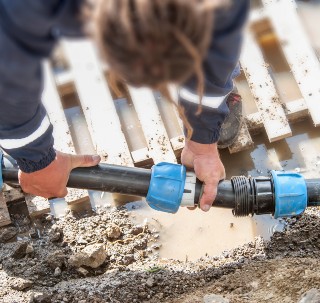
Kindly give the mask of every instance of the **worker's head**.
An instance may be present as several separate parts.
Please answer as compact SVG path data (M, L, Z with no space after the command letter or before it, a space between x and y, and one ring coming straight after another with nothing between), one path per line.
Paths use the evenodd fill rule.
M201 103L204 87L204 77L202 69L202 63L207 51L211 38L214 14L214 9L227 3L229 0L95 0L96 5L94 23L94 34L99 46L102 55L110 67L112 79L123 81L134 86L146 86L158 90L170 101L174 103L168 89L168 84L180 84L187 80L190 76L195 75L198 81L199 109L198 113L201 113ZM183 107L177 106L179 113L188 131L188 138L191 138L193 129L185 117ZM114 85L117 81L112 81Z
M147 86L157 89L168 83L181 83L194 74L201 80L202 75L201 66L210 41L212 29L213 9L223 0L101 0L96 13L96 36L102 53L112 70L118 77L135 86Z

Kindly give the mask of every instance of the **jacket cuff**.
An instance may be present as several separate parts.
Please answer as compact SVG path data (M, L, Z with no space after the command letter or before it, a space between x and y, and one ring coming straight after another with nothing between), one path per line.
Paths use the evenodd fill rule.
M218 142L220 134L220 131L221 127L217 127L216 129L212 129L202 128L196 127L198 128L193 128L192 136L191 136L190 140L201 144L212 144ZM184 126L184 133L187 138L188 132L187 130Z
M48 152L40 161L36 162L22 158L16 159L18 165L20 170L26 173L32 173L43 169L50 165L54 160L56 156L56 153L53 147L50 147L50 148Z
M190 139L195 142L203 144L209 144L216 143L219 139L221 127L225 119L229 112L228 107L224 101L219 107L214 109L206 106L202 106L202 111L198 116L196 113L198 109L198 105L181 99L179 101L181 107L183 107L185 116L191 126L193 131ZM184 131L186 137L188 136L188 132L185 126Z

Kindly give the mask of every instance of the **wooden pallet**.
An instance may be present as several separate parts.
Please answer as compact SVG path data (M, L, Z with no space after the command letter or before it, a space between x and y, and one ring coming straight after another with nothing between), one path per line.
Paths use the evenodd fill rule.
M248 86L257 108L255 113L244 113L247 127L252 134L262 130L266 131L269 141L273 142L291 136L291 129L289 124L310 116L315 126L319 126L320 116L320 84L317 80L320 76L320 63L305 32L297 11L296 2L289 0L261 0L262 5L252 10L250 16L250 25L245 34L245 40L240 60L241 67L245 75ZM296 84L301 93L301 97L285 102L278 93L283 89L277 85L269 64L265 57L259 40L265 36L278 40L286 62L290 68L289 73L292 73ZM250 133L240 137L245 143L245 137L250 147L251 141ZM237 152L247 147L247 143L242 144L238 142L238 148L233 150Z
M74 143L82 140L72 135L65 114L64 106L66 99L73 95L77 98L87 126L93 146L93 150L102 157L102 162L130 166L138 166L151 165L162 161L177 162L184 145L184 139L181 122L174 106L149 89L126 87L122 95L117 95L108 84L106 67L101 63L91 42L86 40L63 41L61 49L65 60L63 72L55 73L48 62L45 66L46 79L43 100L55 129L54 133L56 148L62 151L73 154L78 152ZM256 108L253 112L243 111L244 119L238 140L229 148L230 154L250 148L254 145L251 135L259 131L265 131L271 143L293 135L289 124L299 119L310 116L316 126L320 126L320 64L303 29L294 4L291 0L262 0L262 6L253 10L250 16L250 26L245 34L245 41L240 62L243 75L242 82L236 80L236 85L241 93L244 82ZM271 71L260 41L266 34L279 40L283 54L290 67L296 84L301 92L300 98L284 102L279 92L280 88ZM49 204L47 200L27 196L26 200L31 214L37 214L49 211ZM66 200L69 204L88 199L88 191L71 190ZM0 226L9 222L5 206L6 201L12 200L12 196L0 199L0 211L4 219ZM176 90L171 88L173 99L177 98ZM284 10L287 17L282 18Z

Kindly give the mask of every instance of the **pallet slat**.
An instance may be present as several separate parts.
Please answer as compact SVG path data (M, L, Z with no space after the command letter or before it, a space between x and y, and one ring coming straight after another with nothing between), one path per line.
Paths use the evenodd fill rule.
M129 166L133 166L133 163L128 146L126 142L111 94L105 80L101 65L98 61L95 51L91 42L86 40L78 40L76 41L64 41L63 46L66 54L71 66L76 87L91 136L97 152L102 158L102 162L113 164Z
M47 62L45 62L44 67L45 83L45 87L42 96L42 101L46 109L51 122L54 125L53 134L55 140L54 145L56 149L62 152L66 153L75 154L75 151L70 133L69 127L65 117L63 107L58 93L56 87L51 70L51 65Z
M149 150L150 156L154 161L154 163L158 163L163 161L175 163L177 162L175 155L172 148L158 109L155 98L151 90L146 88L138 88L129 87L130 96L134 105L147 142Z
M166 128L170 141L172 147L175 152L180 152L183 148L185 144L184 140L185 141L183 133L183 127L182 122L179 116L176 106L169 101L164 98L160 93L155 95L158 108L162 117L163 122Z
M56 84L53 77L50 64L47 61L44 65L45 75L45 88L42 96L42 100L45 107L49 116L50 120L54 127L53 135L55 140L55 148L60 151L70 154L76 154L73 142L68 124L61 101L60 97L57 91ZM80 200L88 200L88 192L85 190L80 190L68 188L68 194L65 198L67 203L74 203Z
M291 136L292 134L289 124L275 88L273 81L269 74L261 52L252 34L249 30L245 36L245 40L240 61L249 85L251 91L263 120L263 123L270 141L271 142Z
M300 89L301 93L307 104L311 116L315 126L320 126L320 64L314 51L311 46L310 42L306 35L296 10L296 5L293 1L287 0L262 0L268 16L279 39L285 56L291 68L293 74Z

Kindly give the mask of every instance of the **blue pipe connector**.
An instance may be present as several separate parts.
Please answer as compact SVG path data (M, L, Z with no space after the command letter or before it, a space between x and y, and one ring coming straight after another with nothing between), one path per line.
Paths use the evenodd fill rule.
M271 172L274 189L275 210L274 214L274 218L285 217L290 217L299 215L303 213L307 207L307 186L305 180L303 176L297 173L292 173L276 171Z
M184 190L186 177L186 169L184 166L170 163L162 162L152 167L151 179L149 188L148 193L146 199L150 207L156 210L165 212L170 213L176 213L180 206Z

